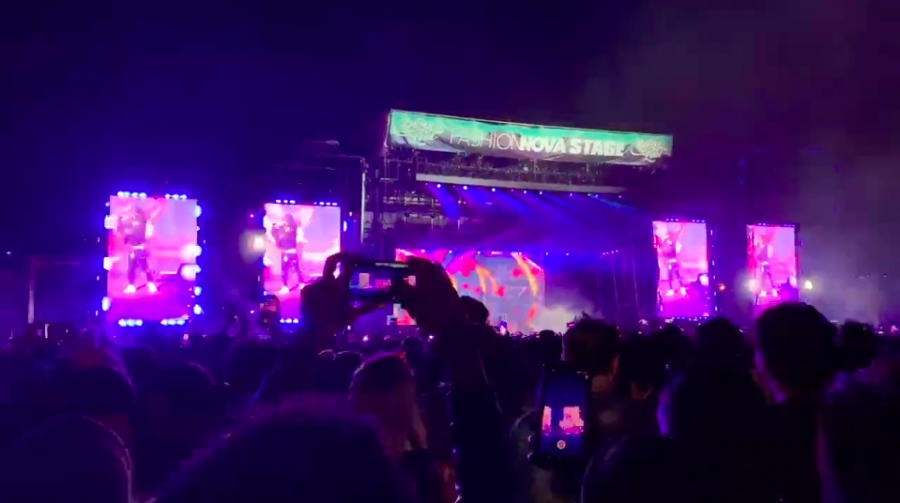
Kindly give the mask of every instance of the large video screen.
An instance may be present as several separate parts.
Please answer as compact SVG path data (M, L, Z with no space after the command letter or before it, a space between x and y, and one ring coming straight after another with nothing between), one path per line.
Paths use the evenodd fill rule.
M791 226L747 225L747 248L749 279L749 288L754 297L754 313L758 314L767 308L781 302L798 300L799 296L797 285L797 261L795 228Z
M197 217L199 212L196 200L177 197L133 197L111 196L109 203L110 213L105 222L108 233L107 258L104 265L107 270L107 319L112 320L130 319L154 321L187 317L192 314L196 273L196 260L199 253Z
M495 325L505 322L509 331L528 333L533 329L533 322L544 304L545 276L543 267L533 258L526 254L515 252L499 252L432 250L434 251L396 249L396 260L402 261L412 256L425 258L442 265L449 275L458 293L462 296L469 296L484 303L490 314L490 323ZM408 325L414 322L404 310L396 309L397 325Z
M265 231L263 263L263 288L266 293L274 295L279 299L282 315L293 318L299 316L300 292L305 285L320 277L326 258L340 251L341 225L341 213L339 207L328 206L267 203L263 223Z
M654 245L656 250L659 270L659 278L657 288L658 313L665 318L684 317L701 317L710 315L709 267L707 252L707 229L705 223L695 222L683 222L653 221Z

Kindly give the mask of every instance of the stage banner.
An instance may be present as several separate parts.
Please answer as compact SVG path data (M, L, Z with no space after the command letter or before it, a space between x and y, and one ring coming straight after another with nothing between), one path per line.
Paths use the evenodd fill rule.
M671 157L673 140L671 136L639 133L565 128L507 123L392 110L389 116L388 146L399 146L422 150L475 154L531 160L619 164L637 166L664 165L666 160Z

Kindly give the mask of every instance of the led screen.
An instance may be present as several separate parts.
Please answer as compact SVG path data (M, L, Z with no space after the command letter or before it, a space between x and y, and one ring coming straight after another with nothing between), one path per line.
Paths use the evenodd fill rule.
M197 219L199 211L196 200L176 198L130 197L111 196L109 204L110 213L105 222L108 233L108 255L104 265L108 272L107 277L108 320L155 320L186 318L192 314L196 273L196 259L199 252Z
M304 285L321 276L324 263L326 258L340 251L341 215L339 207L269 203L265 205L265 215L263 221L265 231L263 265L263 288L266 293L275 295L279 299L282 315L288 317L299 317L300 291Z
M657 293L658 310L660 315L667 318L680 317L695 317L710 316L709 269L707 254L707 232L705 223L691 222L675 222L653 221L654 245L656 250L659 270Z
M510 332L528 332L532 330L532 323L544 303L544 271L542 266L526 254L515 252L493 252L471 251L457 252L445 250L424 251L397 249L395 259L402 261L411 256L423 257L441 264L449 275L459 295L472 297L484 303L489 311L491 324L506 322ZM399 325L413 325L413 321L405 311L397 309L396 313Z
M748 286L754 298L754 314L758 314L770 306L786 301L796 301L799 297L797 287L797 264L795 227L787 226L747 225L747 248L749 279Z

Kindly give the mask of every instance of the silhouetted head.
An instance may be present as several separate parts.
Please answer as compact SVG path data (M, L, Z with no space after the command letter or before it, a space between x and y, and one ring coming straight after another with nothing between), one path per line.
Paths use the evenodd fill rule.
M618 364L619 344L618 331L616 327L599 320L585 319L579 321L563 335L563 360L573 365L578 369L593 375L615 373Z
M298 411L286 411L270 417L257 417L249 423L222 437L216 448L203 453L194 462L160 499L160 503L283 503L302 501L312 503L351 503L366 501L397 503L409 501L402 490L396 485L393 470L373 432L345 418L321 417Z
M785 303L767 309L756 321L754 326L758 367L764 370L769 379L785 390L800 392L817 393L833 376L835 369L835 342L836 328L815 307L802 303Z
M99 422L83 416L68 415L59 417L28 433L14 445L0 474L0 494L4 494L4 501L23 503L54 503L64 501L89 501L95 503L131 503L132 466L128 451L120 438Z
M462 296L461 299L467 310L470 321L475 324L486 324L488 321L490 313L484 303L468 296Z

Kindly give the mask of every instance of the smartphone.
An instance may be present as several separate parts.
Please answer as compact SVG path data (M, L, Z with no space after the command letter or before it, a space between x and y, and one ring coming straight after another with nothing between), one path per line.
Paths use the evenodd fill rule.
M350 301L388 301L397 299L396 285L403 280L414 286L415 282L407 264L399 262L362 261L354 264L349 284Z
M545 366L541 387L539 409L541 417L539 434L534 435L533 453L545 459L560 458L578 458L584 456L584 442L585 422L587 418L587 406L590 389L590 380L587 374L562 366Z
M279 303L277 297L270 295L266 295L262 300L259 305L260 313L278 313Z

